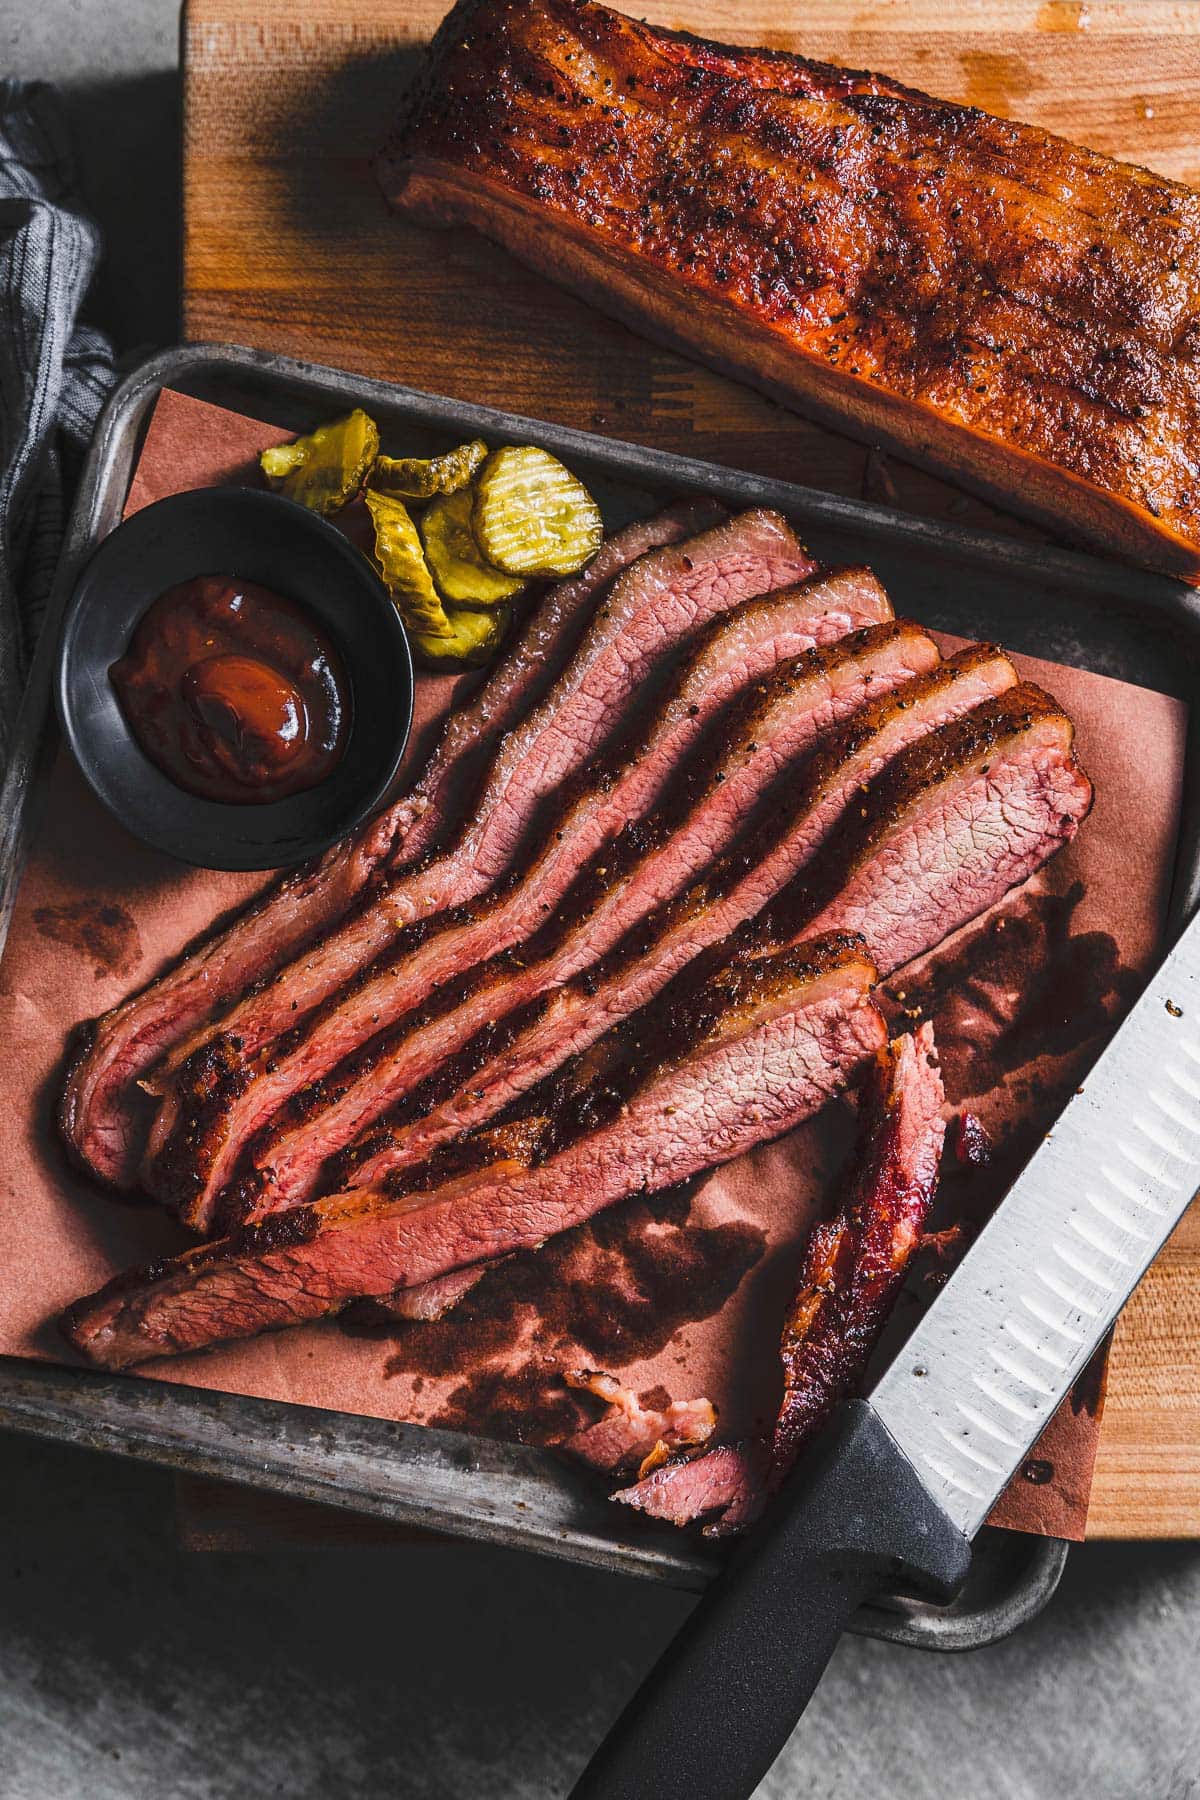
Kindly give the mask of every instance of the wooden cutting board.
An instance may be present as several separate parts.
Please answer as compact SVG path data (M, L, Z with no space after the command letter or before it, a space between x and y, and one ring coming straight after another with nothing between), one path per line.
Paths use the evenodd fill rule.
M184 321L187 336L268 348L846 493L887 499L926 514L1036 536L1036 532L900 462L888 463L714 374L648 344L524 270L473 234L429 234L389 216L373 184L368 159L386 134L421 47L447 7L435 0L187 0L184 23ZM835 0L678 0L637 0L636 11L658 23L883 71L935 94L1028 121L1200 187L1200 6L1185 0ZM1125 1313L1117 1332L1088 1532L1097 1537L1200 1536L1200 1209L1193 1210Z

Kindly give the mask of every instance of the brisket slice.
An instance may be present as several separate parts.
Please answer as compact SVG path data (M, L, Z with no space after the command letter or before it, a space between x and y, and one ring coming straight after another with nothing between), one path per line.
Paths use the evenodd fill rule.
M864 786L909 744L1018 683L1009 660L989 645L959 651L934 672L872 702L824 740L793 788L740 852L718 865L678 901L661 909L604 957L531 1009L503 1015L415 1093L392 1122L365 1136L334 1165L339 1181L371 1184L423 1162L437 1147L486 1122L519 1095L662 990L694 956L717 945L756 914L804 869ZM620 900L603 888L566 943L585 962L589 942L610 942L602 924ZM483 992L503 993L508 974L477 970L473 983Z
M941 657L934 642L911 623L880 625L788 662L765 681L755 683L749 697L715 728L715 756L692 778L682 816L670 809L623 832L563 898L556 920L545 929L554 942L523 941L503 958L451 980L382 1040L373 1036L349 1061L288 1101L249 1150L256 1176L241 1185L257 1216L307 1198L319 1181L322 1164L492 1022L574 977L647 915L679 894L728 848L756 812L779 804L782 779L794 780L793 764L828 730L863 707L873 695L890 693L938 666ZM227 1223L247 1215L241 1198L218 1209ZM599 809L588 803L593 822Z
M463 1268L408 1289L402 1289L384 1298L360 1302L353 1309L352 1317L363 1325L376 1326L392 1321L435 1322L448 1314L498 1262L490 1262Z
M910 747L873 782L860 807L845 815L819 866L783 893L761 922L762 943L770 955L784 942L827 930L861 931L881 972L888 975L984 912L1033 873L1074 836L1092 804L1092 785L1074 758L1072 723L1048 695L1025 683Z
M546 826L560 790L628 721L632 704L646 708L707 624L743 601L808 578L816 566L779 514L753 509L696 536L643 556L614 579L569 664L544 699L504 735L470 814L450 848L400 873L345 922L209 1028L181 1045L167 1066L168 1072L216 1033L226 1054L250 1057L317 1007L394 946L399 928L474 899L507 874L518 854Z
M856 1168L848 1197L835 1216L817 1226L806 1250L797 1290L780 1338L784 1392L771 1443L775 1484L791 1469L801 1447L824 1424L835 1405L858 1387L918 1245L936 1192L945 1134L944 1094L931 1023L925 1022L915 1033L899 1038L880 1054L865 1096Z
M826 939L771 959L732 961L693 992L628 1021L605 1046L592 1081L534 1095L523 1119L476 1142L477 1166L431 1178L428 1188L397 1196L361 1189L311 1203L142 1271L124 1275L70 1309L63 1323L70 1342L94 1364L116 1368L330 1315L356 1297L382 1297L476 1261L537 1244L634 1192L664 1189L783 1133L820 1109L886 1041L886 1029L872 996L875 973L851 939Z
M783 1393L770 1446L745 1444L718 1448L700 1459L712 1467L693 1470L677 1461L613 1496L621 1503L680 1525L702 1516L721 1515L706 1528L710 1535L725 1535L750 1523L794 1464L799 1453L840 1402L859 1389L871 1355L895 1303L935 1196L945 1131L942 1113L944 1095L930 1023L881 1051L864 1093L855 1166L846 1198L834 1215L814 1226L805 1248L797 1290L786 1317L781 1339Z
M587 1392L605 1403L604 1414L556 1446L611 1475L622 1469L635 1470L640 1478L675 1453L689 1450L693 1453L710 1438L718 1418L711 1403L703 1398L646 1407L635 1392L621 1385L610 1373L593 1370L564 1371L563 1379L570 1389Z
M575 655L605 590L616 577L641 557L714 527L727 515L719 504L698 499L678 502L653 517L632 523L608 538L582 572L548 588L505 657L465 701L453 703L433 752L406 805L413 818L406 826L391 860L394 867L409 863L449 835L480 788L491 757L504 735L544 702L553 685Z
M631 525L607 541L583 574L549 588L512 651L472 697L453 711L416 789L317 860L283 878L230 923L224 924L151 984L81 1030L59 1105L59 1127L76 1161L105 1181L124 1186L133 1180L141 1153L138 1112L129 1104L132 1084L217 1008L283 964L339 919L385 865L418 853L467 797L485 758L524 708L537 701L574 649L596 598L617 573L638 557L713 523L714 510L705 503L681 503L646 521Z
M743 605L713 624L646 728L594 762L568 789L544 835L489 895L397 932L388 958L366 971L312 1020L250 1060L222 1037L193 1055L166 1097L149 1139L145 1175L149 1189L176 1206L193 1227L206 1230L212 1219L212 1201L229 1178L245 1143L296 1092L324 1079L341 1061L420 1004L440 985L535 932L557 909L584 864L655 804L689 761L739 689L816 639L841 630L853 594L855 612L888 610L886 600L874 579L860 571L783 590L768 600ZM909 631L934 658L937 650L912 627Z
M614 1492L612 1499L653 1518L681 1527L707 1520L705 1535L727 1536L753 1522L759 1516L770 1471L770 1449L764 1438L755 1437L736 1443L718 1445L698 1456L674 1455L635 1484Z
M1038 130L820 65L681 38L579 0L464 0L440 28L423 82L379 168L385 193L407 215L435 225L473 224L537 269L634 325L872 442L881 442L1056 528L1193 579L1200 570L1200 495L1193 462L1200 417L1196 295L1200 284L1200 197L1178 183L1078 150Z

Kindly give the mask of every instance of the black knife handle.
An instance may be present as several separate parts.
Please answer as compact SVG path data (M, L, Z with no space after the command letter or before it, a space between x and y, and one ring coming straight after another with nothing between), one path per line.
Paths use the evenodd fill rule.
M971 1544L938 1506L869 1404L858 1400L842 1406L788 1481L770 1510L707 1592L615 1724L572 1792L571 1800L746 1800L773 1763L817 1685L844 1629L859 1604L881 1586L901 1582L944 1599L955 1593L970 1567Z

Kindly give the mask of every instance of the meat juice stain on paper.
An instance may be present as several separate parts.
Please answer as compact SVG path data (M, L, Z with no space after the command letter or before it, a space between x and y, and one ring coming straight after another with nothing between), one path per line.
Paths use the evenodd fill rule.
M765 1251L766 1235L757 1225L734 1220L707 1227L690 1222L690 1193L675 1191L632 1199L531 1253L519 1253L483 1278L478 1288L442 1321L396 1323L385 1328L391 1344L386 1371L393 1376L460 1378L429 1422L447 1428L482 1430L527 1442L547 1443L572 1431L595 1413L581 1397L562 1388L561 1369L574 1366L622 1367L658 1354L682 1327L717 1313Z
M1072 1057L1101 1035L1111 1032L1137 996L1141 983L1136 973L1121 964L1116 939L1103 931L1073 931L1073 919L1086 891L1077 879L1065 893L1027 892L970 931L911 985L900 974L889 986L893 995L934 1020L948 1097L955 1103L990 1091L1000 1077L1013 1075L1042 1057Z
M972 1110L961 1115L959 1136L943 1162L933 1227L962 1226L961 1256L1011 1186L1048 1125L1065 1104L1094 1051L1117 1026L1140 992L1141 977L1121 963L1116 940L1106 931L1072 929L1086 890L1076 879L1063 891L1022 891L965 933L931 966L910 977L899 971L884 992L904 1013L933 1019L948 1102L959 1108L968 1100L990 1116L986 1123ZM1020 1103L1017 1116L994 1116L1006 1087ZM926 1278L931 1286L946 1278L949 1268Z
M94 964L97 981L107 976L128 977L138 968L143 955L139 931L131 914L123 907L112 902L85 898L71 903L39 906L33 913L34 926L42 937L66 946Z

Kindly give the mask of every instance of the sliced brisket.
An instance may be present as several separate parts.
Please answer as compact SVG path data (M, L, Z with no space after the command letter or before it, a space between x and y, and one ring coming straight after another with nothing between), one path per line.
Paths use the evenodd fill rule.
M594 1370L564 1371L564 1379L569 1388L588 1392L605 1403L604 1416L575 1432L558 1446L604 1472L615 1474L620 1470L636 1470L640 1479L675 1453L694 1451L708 1440L716 1426L716 1413L711 1403L703 1398L646 1407L635 1392L621 1385L611 1374Z
M842 818L819 857L769 908L753 932L768 951L813 931L860 928L880 967L891 970L933 949L961 925L990 908L1071 840L1091 805L1092 788L1073 757L1073 727L1051 699L1032 686L1015 687L1010 665L1008 690L939 730L916 738L874 777L849 784L858 801ZM452 1067L450 1083L418 1096L411 1116L364 1140L343 1166L357 1165L355 1179L366 1184L423 1161L433 1148L492 1116L530 1081L594 1039L596 1013L646 1002L645 980L654 990L709 941L702 933L721 924L708 884L700 884L649 948L638 946L615 958L615 976L601 964L588 988L578 983L554 997L541 1020L519 1020L516 1034L483 1039L476 1069ZM839 751L836 733L817 761L836 770ZM759 859L750 872L757 882L765 865ZM627 984L631 969L636 980L634 999Z
M826 939L771 959L732 961L689 996L648 1010L615 1033L591 1083L535 1096L521 1121L480 1141L481 1164L414 1192L352 1191L301 1207L144 1271L127 1275L71 1308L63 1326L74 1346L98 1366L118 1368L329 1315L357 1297L383 1296L512 1249L533 1246L634 1191L665 1188L789 1130L839 1092L887 1037L872 995L874 971L850 939Z
M741 852L718 866L682 898L653 915L592 968L589 951L612 941L604 926L606 917L621 910L621 889L599 883L591 906L551 957L559 981L571 955L582 972L532 1009L503 1014L497 1000L497 1025L485 1031L412 1096L395 1121L363 1138L335 1166L339 1180L368 1184L423 1162L438 1146L482 1124L571 1056L579 1053L627 1014L650 1001L696 954L718 944L755 915L809 863L848 806L889 761L926 734L1016 686L1017 676L1008 658L987 645L962 650L931 673L865 707L823 741L794 788ZM475 972L474 982L481 993L505 994L512 973L504 966Z
M504 735L470 815L450 848L404 871L335 930L245 999L208 1031L193 1036L169 1059L167 1074L217 1034L223 1054L248 1059L392 949L401 928L476 898L507 874L520 850L544 828L563 784L583 768L629 719L631 707L646 708L708 623L745 600L808 578L816 566L779 514L754 509L687 540L646 554L614 579L573 657L545 698Z
M619 941L623 934L694 881L756 815L791 800L795 761L826 731L862 708L871 697L903 688L941 661L935 643L914 625L889 622L788 661L717 725L715 755L693 775L685 804L625 830L564 897L547 945L524 941L506 957L448 982L419 1013L406 1017L392 1035L371 1039L358 1054L288 1103L250 1150L256 1175L240 1189L253 1202L255 1217L308 1196L317 1186L323 1163L488 1025L561 985ZM591 835L602 822L604 805L615 800L618 818L626 804L620 784L609 797L589 798L584 808ZM519 919L519 936L541 922L533 902L547 891L541 880ZM568 828L563 846L577 866L582 833ZM219 1211L229 1221L247 1216L241 1200ZM634 765L640 775L649 768L645 754Z
M913 745L873 782L860 807L845 815L818 868L785 891L763 921L762 941L771 954L781 942L829 930L861 931L882 973L891 973L988 909L1072 839L1092 805L1092 786L1074 758L1072 723L1052 699L1036 687L1025 683Z
M760 1514L770 1460L769 1448L762 1438L753 1438L738 1443L715 1446L698 1457L674 1456L636 1483L614 1493L611 1498L650 1517L681 1527L708 1520L706 1535L725 1535L752 1522Z
M555 682L574 657L596 609L596 603L613 580L639 558L716 526L725 516L723 507L700 499L678 502L655 516L631 524L607 539L583 572L548 588L509 652L468 699L451 707L436 747L409 800L407 809L411 816L391 860L393 868L409 863L449 836L480 789L490 759L503 737L527 714L542 705Z
M783 1395L771 1440L716 1447L691 1467L676 1457L614 1499L680 1526L706 1518L708 1535L727 1535L750 1524L836 1405L860 1387L868 1362L899 1293L936 1192L945 1131L942 1111L944 1096L931 1027L928 1023L881 1051L863 1096L858 1147L848 1195L834 1216L815 1225L805 1249L798 1285L781 1334Z
M449 981L464 978L471 966L526 938L554 914L582 867L661 798L740 688L817 638L840 629L853 594L855 612L887 609L881 589L861 571L825 582L815 581L740 607L714 624L645 729L597 761L571 785L546 833L491 894L394 935L393 952L301 1029L272 1045L255 1064L221 1038L194 1055L165 1099L149 1140L145 1184L199 1229L208 1228L214 1199L228 1180L246 1141L293 1095L309 1087ZM885 685L885 662L903 671L927 665L937 650L914 628L907 628L890 658L877 658L880 685ZM723 811L721 795L690 805L686 786L677 803L699 831ZM747 773L747 786L758 774L758 762Z
M784 1392L771 1444L773 1479L776 1483L790 1470L800 1449L827 1419L834 1406L858 1387L919 1242L936 1190L945 1134L944 1095L931 1024L925 1023L913 1034L896 1039L878 1059L864 1099L857 1164L849 1196L834 1217L817 1225L807 1246L796 1295L787 1317L781 1341Z
M217 1008L281 966L344 915L382 867L418 854L467 797L486 757L525 707L537 701L575 648L597 597L613 577L637 558L714 523L714 509L706 503L682 503L609 539L583 574L549 589L513 650L470 699L451 714L437 748L414 791L318 860L287 876L230 923L222 925L164 975L81 1030L58 1109L60 1129L75 1159L102 1180L124 1186L134 1179L141 1154L140 1111L130 1103L133 1084Z

